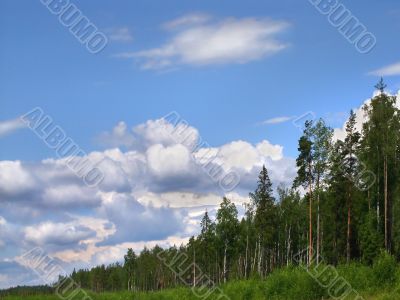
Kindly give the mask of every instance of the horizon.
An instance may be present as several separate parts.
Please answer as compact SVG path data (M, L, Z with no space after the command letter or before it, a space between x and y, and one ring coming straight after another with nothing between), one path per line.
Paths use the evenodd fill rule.
M383 77L388 95L400 95L400 44L393 42L400 27L400 6L395 0L385 0L378 3L339 1L363 31L341 31L341 24L335 26L327 7L318 6L317 1L268 1L252 0L246 4L235 1L190 3L174 0L167 3L155 0L133 3L127 0L118 1L118 5L104 1L91 5L82 1L68 1L38 0L24 3L5 0L0 2L0 36L4 43L0 54L1 108L0 113L0 289L13 286L41 284L41 280L17 262L18 256L38 246L62 264L66 271L122 261L128 247L140 252L144 247L181 245L199 232L201 218L206 210L213 218L224 195L234 202L242 217L250 193L256 188L258 175L263 165L267 166L275 193L278 186L291 187L297 171L298 142L305 120L322 118L334 131L334 139L343 139L350 110L355 110L358 131L366 120L361 107L379 93L374 86ZM68 6L89 27L87 32L64 13Z

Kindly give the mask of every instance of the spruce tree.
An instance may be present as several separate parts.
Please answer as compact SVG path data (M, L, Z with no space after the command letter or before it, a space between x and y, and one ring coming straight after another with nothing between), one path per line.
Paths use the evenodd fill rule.
M250 193L250 197L255 204L256 209L255 212L255 228L257 232L259 240L258 249L258 271L261 276L272 269L271 264L267 265L266 264L267 255L272 255L272 252L276 235L276 217L275 200L273 196L272 184L265 166L264 164L258 178L258 184L254 193Z

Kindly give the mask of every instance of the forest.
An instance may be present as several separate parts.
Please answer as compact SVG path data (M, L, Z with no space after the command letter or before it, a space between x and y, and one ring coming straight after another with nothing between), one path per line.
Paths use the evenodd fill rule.
M83 289L97 293L122 291L143 292L189 287L229 285L230 282L247 282L267 280L270 276L291 268L295 271L298 266L310 267L321 264L334 266L338 269L356 264L363 268L376 268L376 258L383 257L393 265L400 259L400 112L396 105L400 100L385 91L385 85L382 79L376 86L378 93L363 108L364 124L357 124L355 112L350 111L345 127L346 137L342 140L335 140L333 131L323 119L305 121L303 132L298 142L297 175L291 187L273 186L268 173L268 166L263 166L259 173L256 189L249 193L249 202L245 207L245 214L239 218L237 207L229 198L223 197L214 219L205 211L201 221L199 234L190 238L187 244L164 249L157 246L151 249L145 248L138 254L129 248L122 262L85 269L74 270L70 277ZM362 125L362 130L358 132L357 127Z

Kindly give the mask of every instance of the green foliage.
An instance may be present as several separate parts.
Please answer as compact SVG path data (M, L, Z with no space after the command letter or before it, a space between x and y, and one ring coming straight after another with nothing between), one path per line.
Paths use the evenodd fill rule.
M394 286L397 278L397 264L395 258L387 253L386 251L382 251L379 255L374 262L373 267L374 277L377 285L383 287L390 287Z
M372 268L368 266L362 265L363 264L353 262L353 263L341 265L337 266L337 270L340 276L347 280L356 291L371 293L375 291L380 289L380 287L376 285L374 274Z
M319 299L324 296L324 290L310 274L308 274L306 270L300 267L294 268L287 268L273 272L268 278L264 287L265 299L297 299L301 300L314 299Z
M272 184L269 177L268 172L265 166L263 166L258 178L258 185L256 190L254 193L250 193L250 196L254 203L256 208L255 219L255 226L257 233L260 238L263 247L271 247L271 246L276 238L274 235L274 229L276 226L276 217L275 200L273 196Z
M211 300L224 299L218 291L220 291L231 300L263 300L267 299L278 300L312 300L329 299L328 294L328 289L323 287L302 267L286 267L273 272L264 280L233 280L216 288L211 289L210 297L205 298ZM373 267L366 266L356 263L340 265L336 268L339 277L344 278L351 286L355 290L369 300L395 300L400 299L400 278L392 274L397 274L400 270L399 266L395 263L393 257L383 252L376 261ZM100 293L88 292L89 296L94 300L194 300L199 299L190 287L179 287L181 288L167 289L156 292L145 292L123 291L108 293ZM55 295L37 295L35 296L7 296L0 299L9 300L56 300L60 298ZM197 295L205 295L204 290L196 290ZM321 265L318 270L322 270L327 266Z
M400 288L396 261L400 258L400 112L396 105L397 98L384 93L385 86L382 80L377 87L381 92L363 107L368 120L362 125L362 132L357 132L356 114L351 111L346 127L346 138L333 143L331 130L322 119L306 121L304 131L299 141L299 154L296 161L297 176L291 190L281 185L275 193L265 164L260 171L255 191L249 194L251 200L245 207L243 218L238 221L238 209L232 201L224 196L214 219L206 210L200 224L199 236L192 236L187 244L163 249L157 246L151 249L145 248L137 254L129 248L122 264L118 263L74 271L71 276L76 283L84 289L95 293L92 299L194 299L188 286L199 286L198 276L203 274L215 284L220 285L231 299L326 299L327 294L309 274L297 264L307 262L307 246L318 249L323 263L337 266L337 270L355 289L372 295L384 289L379 299L398 299ZM45 295L49 287L12 289L14 295L32 295L34 299L54 299ZM38 292L44 294L35 298ZM383 248L387 251L380 253Z
M361 259L365 263L371 265L376 257L378 256L382 243L382 239L378 232L377 227L376 217L370 212L366 217L364 222L361 226L360 231L360 238L361 236L360 246L362 253Z

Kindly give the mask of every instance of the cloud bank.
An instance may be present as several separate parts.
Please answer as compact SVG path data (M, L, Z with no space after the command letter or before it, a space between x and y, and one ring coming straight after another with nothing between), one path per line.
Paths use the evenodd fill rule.
M236 171L241 177L239 185L227 194L242 212L244 203L248 201L248 192L255 188L257 176L263 164L267 166L274 184L290 184L295 174L295 160L284 156L283 147L264 140L254 144L241 140L233 141L223 145L213 147L207 144L195 149L178 142L182 132L179 127L160 119L130 127L124 122L119 122L114 128L99 135L97 140L105 150L91 152L87 156L104 174L104 180L94 188L88 187L66 166L66 158L55 159L51 158L36 162L12 161L0 161L0 273L5 274L0 286L29 283L33 276L13 276L21 270L15 263L15 256L34 247L41 247L64 264L67 271L74 267L88 267L102 263L110 263L122 259L128 246L138 251L145 245L151 246L157 244L165 246L186 242L190 236L198 232L200 219L206 209L213 216L225 191L203 170L202 163L206 157L222 168ZM186 126L185 131L185 140L198 145L201 136L195 127Z

